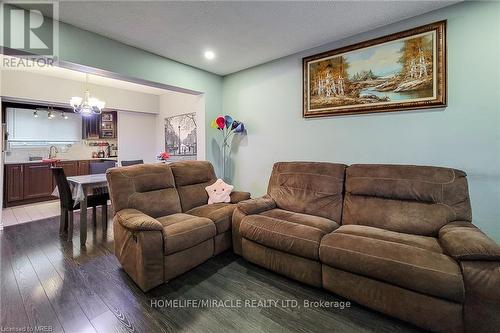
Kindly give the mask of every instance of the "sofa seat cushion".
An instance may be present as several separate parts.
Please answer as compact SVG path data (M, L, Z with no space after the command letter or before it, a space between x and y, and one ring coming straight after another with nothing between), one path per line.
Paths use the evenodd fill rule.
M205 218L182 213L174 214L158 218L157 219L163 226L164 254L169 255L192 247L212 238L216 235L216 227L212 220Z
M290 222L304 225L316 228L321 230L325 233L329 233L333 231L339 227L339 224L329 219L322 217L294 212L281 209L271 209L271 210L260 213L260 215L287 221Z
M443 250L437 238L433 237L424 236L401 233L379 228L361 225L343 225L336 230L336 232L346 234L354 235L362 237L365 237L403 244L439 253L443 253Z
M208 205L208 204L196 207L189 210L185 213L196 216L208 218L212 220L215 224L217 230L217 234L221 234L229 230L231 226L231 220L233 212L237 205L226 203L216 203Z
M464 302L464 290L462 274L459 266L451 257L431 250L416 246L405 244L407 235L401 235L401 241L397 241L345 233L336 231L323 237L320 248L320 259L323 263L332 267L395 285L424 294L457 302Z
M242 237L268 247L288 253L310 259L319 260L319 246L321 238L326 234L321 229L315 228L310 226L261 215L250 215L243 218L240 227L240 233Z

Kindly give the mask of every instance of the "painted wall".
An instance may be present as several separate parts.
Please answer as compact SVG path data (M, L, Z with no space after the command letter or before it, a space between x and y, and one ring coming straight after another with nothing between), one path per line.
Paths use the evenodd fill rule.
M145 163L150 163L155 162L155 157L157 153L156 148L156 131L154 130L156 127L157 115L134 112L118 112L118 130L117 134L118 146L118 156L120 161L125 160L132 160L143 159Z
M261 195L265 192L272 165L276 161L299 160L327 161L347 163L399 163L447 166L465 170L468 174L475 223L496 239L500 240L500 52L499 40L500 28L500 3L486 2L475 2L456 5L418 17L274 61L225 77L223 83L223 111L247 123L248 135L234 150L232 158L236 167L232 174L236 188L251 191L254 197ZM446 109L366 115L334 117L319 119L303 119L301 114L302 96L302 76L301 61L302 57L429 23L444 19L448 19L448 81L449 103Z
M205 95L193 95L175 92L168 92L159 96L159 113L157 123L157 152L165 151L165 118L188 113L196 112L197 132L197 160L204 160L206 156L205 127ZM175 160L174 156L171 160Z

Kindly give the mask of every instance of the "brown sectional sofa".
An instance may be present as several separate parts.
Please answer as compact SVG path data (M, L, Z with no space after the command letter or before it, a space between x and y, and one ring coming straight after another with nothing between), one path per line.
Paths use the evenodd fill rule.
M250 198L250 194L245 192L232 192L231 203L226 203L207 205L209 199L204 187L215 182L216 178L212 165L204 161L189 161L166 164L146 164L110 169L107 173L111 200L115 213L113 224L115 253L123 268L144 292L197 266L213 256L231 247L231 219L236 202Z
M353 165L348 167L341 164L306 162L275 163L269 183L267 194L263 197L240 202L232 215L233 251L254 263L313 286L321 287L366 306L432 331L461 332L465 331L493 332L500 326L500 247L472 224L471 210L465 173L455 169L420 166L386 165Z
M461 332L493 332L500 326L500 247L471 223L472 218L465 172L437 167L390 165L346 165L330 163L302 162L276 162L270 179L267 195L252 200L247 192L232 192L230 204L206 204L208 200L205 188L217 179L210 162L190 161L169 164L140 165L110 169L107 174L112 202L115 212L114 223L115 253L124 269L144 292L191 269L213 256L233 246L234 252L254 263L313 286L324 288L358 303L432 331Z

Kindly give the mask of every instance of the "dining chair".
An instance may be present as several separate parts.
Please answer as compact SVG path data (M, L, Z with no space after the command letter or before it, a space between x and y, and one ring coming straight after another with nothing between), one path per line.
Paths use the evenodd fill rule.
M141 158L140 160L135 160L121 161L121 166L128 166L140 164L144 164L144 162Z
M75 202L72 196L71 189L62 167L52 167L52 172L58 188L61 212L60 217L60 225L59 232L62 236L67 230L67 240L72 242L73 234L74 211L80 209L80 204ZM91 195L87 197L88 207L92 207L95 212L96 206L100 206L103 211L103 219L102 223L107 225L107 202L110 195ZM96 225L96 215L94 212L93 217L93 224Z
M106 173L107 170L116 166L116 162L111 160L104 160L106 161L96 162L92 162L89 164L89 168L90 174L102 174ZM103 196L102 200L107 199L105 200L109 200L109 194L107 193L102 193L97 189L93 191L93 195L96 196ZM96 207L93 207L92 213L93 215L93 220L95 226L96 215L97 213L96 211Z
M106 173L107 170L116 166L116 162L114 161L104 161L100 162L91 162L90 165L90 174L101 174Z

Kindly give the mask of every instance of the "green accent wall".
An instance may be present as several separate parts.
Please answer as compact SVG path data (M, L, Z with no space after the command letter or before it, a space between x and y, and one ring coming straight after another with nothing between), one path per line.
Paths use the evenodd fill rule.
M446 166L465 170L468 175L474 222L493 238L500 241L500 35L500 3L488 2L465 2L320 47L302 52L224 77L223 84L223 111L247 124L248 136L232 149L232 178L237 188L250 191L255 198L265 193L272 166L275 161L305 160L350 163L386 163ZM444 19L448 19L448 107L442 109L310 119L302 119L302 57Z

